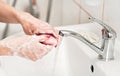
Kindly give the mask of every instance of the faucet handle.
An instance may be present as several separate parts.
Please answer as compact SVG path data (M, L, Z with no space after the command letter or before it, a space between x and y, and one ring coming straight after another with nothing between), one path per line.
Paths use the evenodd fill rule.
M112 28L102 21L93 17L90 17L89 19L94 22L96 22L102 26L103 28L102 32L103 38L111 39L115 39L117 36L117 35L114 29Z
M105 29L103 29L101 30L102 34L102 37L104 40L105 36Z
M113 33L105 29L103 29L101 30L102 34L102 38L105 39L105 38L108 39L115 39L116 37L116 33Z

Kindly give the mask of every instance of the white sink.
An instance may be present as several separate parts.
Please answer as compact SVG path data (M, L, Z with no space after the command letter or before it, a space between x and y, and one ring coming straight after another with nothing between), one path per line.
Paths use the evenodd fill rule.
M58 49L54 49L47 55L42 59L37 61L38 62L33 62L29 60L27 60L23 58L15 56L13 57L0 57L1 64L0 67L0 73L4 73L4 75L3 76L120 76L120 56L119 47L120 45L118 40L116 41L115 52L114 50L115 56L115 60L106 62L97 59L98 55L96 52L80 41L74 38L70 37L64 37L60 45L59 50ZM79 33L79 29L81 32L81 30L93 32L99 36L101 37L101 35L100 28L101 28L98 24L94 23L87 23L89 24L71 25L73 26L57 27L60 29L71 30L75 31ZM22 34L19 34L12 36L13 37ZM3 75L0 75L1 76Z

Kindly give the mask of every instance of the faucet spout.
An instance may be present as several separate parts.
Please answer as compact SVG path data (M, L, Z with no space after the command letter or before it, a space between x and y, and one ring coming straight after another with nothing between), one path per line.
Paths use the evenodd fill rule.
M94 50L95 50L95 52L101 55L103 55L103 50L95 45L96 44L91 43L91 42L81 35L75 32L68 30L61 30L59 34L60 35L64 37L69 37L69 36L77 39L81 41L86 44Z

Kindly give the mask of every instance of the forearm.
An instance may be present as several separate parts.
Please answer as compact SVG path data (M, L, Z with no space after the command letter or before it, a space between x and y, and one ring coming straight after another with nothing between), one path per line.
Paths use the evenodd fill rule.
M13 54L13 53L10 48L2 46L0 46L0 56L12 56Z
M0 0L0 22L11 23L19 23L19 18L18 20L19 12L11 6L7 4L6 4Z

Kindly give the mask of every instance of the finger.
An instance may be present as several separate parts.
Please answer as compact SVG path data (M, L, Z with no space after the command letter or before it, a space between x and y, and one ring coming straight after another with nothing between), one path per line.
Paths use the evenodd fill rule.
M28 35L33 35L33 32L30 28L28 31Z
M38 59L35 55L33 51L32 50L34 49L31 49L27 46L25 46L20 49L18 54L20 55L18 56L24 57L33 61L36 61Z
M58 30L55 28L51 26L46 25L45 27L45 25L43 26L40 25L40 28L39 26L36 30L35 28L34 34L46 33L53 34L53 36L57 38L58 36ZM44 22L43 24L45 24ZM47 23L46 22L46 24L47 24Z
M24 50L25 54L24 52L25 57L26 57L34 61L38 60L37 59L36 55L31 51L28 51L31 49L27 50L27 48L25 52Z
M58 37L58 34L53 30L49 29L45 30L47 29L44 30L44 29L40 30L35 31L35 34L38 35L50 35L56 38Z
M30 35L31 35L31 31L29 29L23 28L25 34Z
M37 57L40 59L47 54L50 50L46 48L48 47L44 45L40 45L41 49L40 47L39 49L36 53Z
M59 30L55 28L54 27L54 31L57 39L58 37L59 39Z

